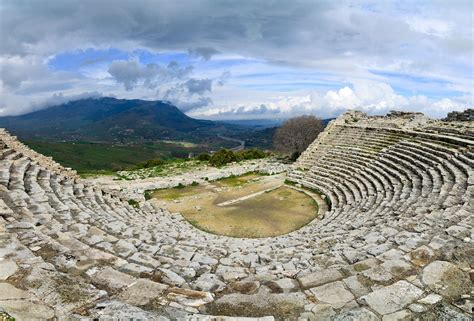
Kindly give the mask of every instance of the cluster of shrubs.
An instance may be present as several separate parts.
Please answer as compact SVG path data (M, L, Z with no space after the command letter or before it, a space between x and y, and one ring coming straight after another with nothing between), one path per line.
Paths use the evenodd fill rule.
M134 207L138 208L139 206L139 202L133 199L129 199L131 200L128 200L128 204Z
M255 149L244 150L236 152L226 149L222 149L210 155L208 154L202 154L198 156L198 160L208 160L210 165L218 167L225 165L232 162L236 162L245 160L266 158L269 154L263 151Z
M153 158L155 159L151 159L144 162L138 163L135 167L135 169L142 169L154 167L161 165L162 165L166 162L165 161L159 158Z
M209 162L210 165L218 167L225 165L232 162L236 162L244 160L256 159L260 159L269 156L269 153L261 150L255 149L251 149L234 152L234 151L226 149L222 149L212 154L205 153L199 154L196 158L197 160L202 161ZM154 158L137 164L134 169L143 169L155 167L162 165L171 161L172 160L163 160L159 158ZM191 159L183 159L180 161L187 161Z

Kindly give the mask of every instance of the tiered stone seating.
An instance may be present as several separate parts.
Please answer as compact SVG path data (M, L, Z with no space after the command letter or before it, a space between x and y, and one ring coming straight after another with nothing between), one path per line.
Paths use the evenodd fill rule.
M467 318L469 307L469 286L472 276L472 214L474 210L473 142L470 137L440 134L431 130L423 130L423 118L418 114L411 119L408 115L371 118L359 113L349 113L332 122L300 158L288 174L289 180L323 194L330 205L316 220L297 231L279 237L260 239L237 239L209 234L194 228L179 215L162 210L150 202L143 202L137 207L78 178L74 172L29 149L4 131L0 131L0 217L1 227L0 294L0 307L20 319L81 318L81 314L96 318L173 319L214 320L208 314L220 314L240 308L250 316L261 316L263 310L280 318L311 320L317 317L338 320L372 320L416 317L423 314L433 318Z

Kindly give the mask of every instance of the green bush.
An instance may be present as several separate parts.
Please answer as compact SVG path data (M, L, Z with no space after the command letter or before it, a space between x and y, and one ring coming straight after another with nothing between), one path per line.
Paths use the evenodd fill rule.
M301 153L295 151L295 152L292 153L290 157L291 162L292 161L296 161L300 155Z
M162 165L165 163L162 159L158 158L154 158L140 163L135 166L135 169L141 169L155 167L161 165Z
M219 167L238 160L234 152L230 150L224 149L222 149L211 155L209 162L212 166Z
M129 199L131 200L128 200L128 204L134 207L138 207L139 206L139 202L133 199Z
M222 166L235 161L247 160L256 159L266 158L269 154L263 151L256 149L245 150L234 152L232 150L222 149L217 152L211 155L209 161L210 165L218 167Z
M150 200L152 197L152 191L150 190L146 190L144 193L145 200Z
M269 155L265 152L261 150L255 149L248 149L250 150L245 150L237 152L236 154L237 158L244 159L244 160L257 159L265 158L265 157Z
M212 156L207 153L203 153L199 155L198 154L197 159L200 161L209 161L211 157Z

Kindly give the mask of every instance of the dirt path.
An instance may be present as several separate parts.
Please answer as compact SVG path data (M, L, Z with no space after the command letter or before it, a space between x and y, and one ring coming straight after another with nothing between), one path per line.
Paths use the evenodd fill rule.
M234 204L241 201L247 200L249 199L274 190L284 185L278 185L278 186L267 189L240 197L240 198L233 199L228 201L217 204L217 206L225 206Z

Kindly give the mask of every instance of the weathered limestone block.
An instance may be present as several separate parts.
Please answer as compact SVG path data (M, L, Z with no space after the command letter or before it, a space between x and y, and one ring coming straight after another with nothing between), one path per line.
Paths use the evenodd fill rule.
M288 293L297 291L299 289L299 285L297 281L293 279L289 278L282 278L284 279L280 279L266 282L265 285L272 289L272 292L279 293Z
M322 286L311 288L310 290L319 301L326 303L330 305L336 309L343 307L347 303L353 300L354 296L344 287L344 283L341 281L337 281L335 282L326 284Z
M351 310L350 310L346 312L342 313L331 318L332 321L340 321L353 320L376 321L380 320L378 316L376 314L369 310L365 308L359 308Z
M337 269L328 269L326 270L320 271L312 273L302 276L297 279L303 289L307 289L328 283L334 281L341 279L345 276Z
M157 269L161 272L162 280L163 283L173 286L180 286L187 282L186 281L186 280L176 273L168 269L162 268Z
M132 305L141 306L145 305L149 303L153 300L163 295L164 291L169 287L167 285L159 283L144 279L139 279L126 288L118 297L119 299L124 301Z
M240 267L227 266L223 265L219 265L216 271L216 275L220 276L225 282L227 282L244 278L248 275L245 270L244 268Z
M331 305L322 303L320 304L316 304L311 310L311 311L314 315L313 316L311 320L313 319L316 321L323 321L330 320L336 313Z
M12 275L15 274L18 269L18 265L15 262L11 261L0 261L0 280L5 280Z
M118 271L109 267L107 267L99 271L92 271L96 273L91 274L92 279L99 284L100 284L112 289L120 289L129 286L137 280L135 278L127 274Z
M409 253L409 256L412 263L418 266L425 266L436 258L434 251L429 247L425 245L423 245Z
M167 297L169 300L177 302L185 306L194 307L199 307L213 301L213 294L206 292L191 290L179 288L170 288L167 293Z
M389 314L383 316L382 321L412 321L412 313L408 310L403 310Z
M374 291L361 298L367 303L370 308L383 315L392 313L402 309L419 298L423 293L424 291L406 281L399 281L391 285Z
M0 305L6 312L17 320L46 320L54 318L55 314L53 309L44 304L36 303L26 300L19 300L16 299L12 300L8 300L0 301Z
M367 294L371 291L370 287L364 281L363 277L359 275L355 275L348 278L344 279L343 280L343 281L347 287L356 297L360 297Z
M455 300L464 294L469 293L472 284L468 275L453 264L445 261L435 261L425 267L422 273L422 282L435 292L451 300Z

